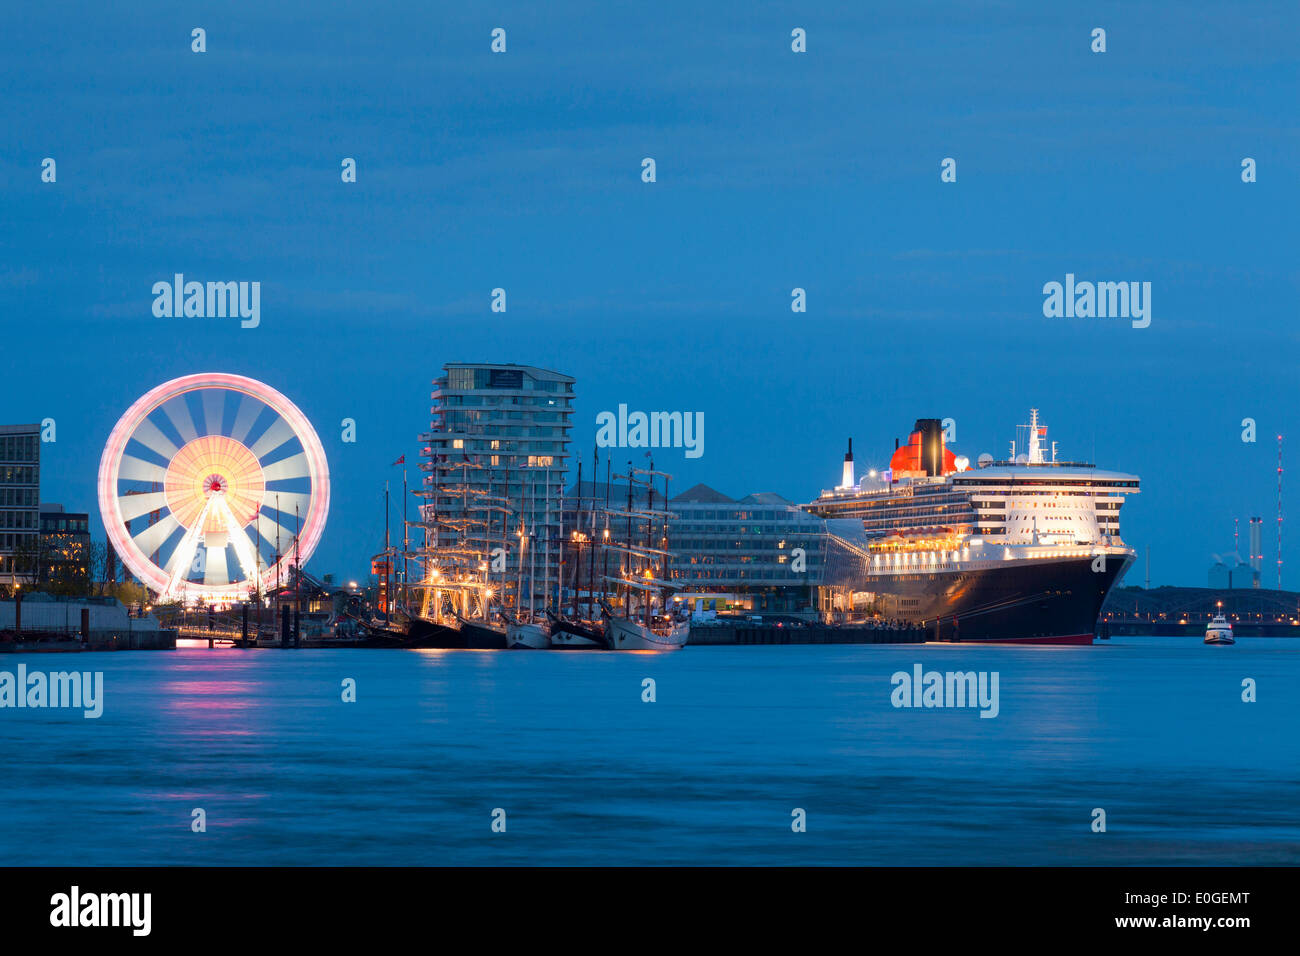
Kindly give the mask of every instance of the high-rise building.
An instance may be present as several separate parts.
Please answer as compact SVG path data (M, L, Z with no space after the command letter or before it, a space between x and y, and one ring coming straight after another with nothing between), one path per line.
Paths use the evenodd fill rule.
M38 559L40 540L40 425L0 425L0 583L5 584L33 582L38 572Z
M517 606L529 603L529 579L536 581L538 609L544 604L544 581L554 593L558 578L562 491L568 467L574 378L553 371L514 364L448 363L434 383L431 430L421 434L423 480L421 514L427 542L411 541L413 547L426 542L443 575L464 575L484 582L491 592L490 603ZM521 592L520 583L521 527L526 532Z

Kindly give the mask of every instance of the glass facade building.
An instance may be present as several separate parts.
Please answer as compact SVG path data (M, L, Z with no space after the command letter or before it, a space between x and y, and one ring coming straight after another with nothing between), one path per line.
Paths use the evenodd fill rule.
M33 581L37 571L36 560L40 543L40 425L0 425L0 584L12 584L16 580L23 583Z
M816 608L817 588L822 582L827 541L826 522L778 495L759 492L735 501L702 484L672 498L670 509L677 517L671 523L672 579L681 589L675 594L697 611L745 610L751 612L808 613Z

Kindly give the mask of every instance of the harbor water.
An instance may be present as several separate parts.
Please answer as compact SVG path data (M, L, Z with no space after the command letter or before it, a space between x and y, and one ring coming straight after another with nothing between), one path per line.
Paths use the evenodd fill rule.
M1300 639L1243 638L1233 647L1207 647L1190 638L1118 638L1089 647L849 645L693 647L674 653L181 649L161 652L2 655L0 669L103 671L104 711L96 720L74 710L0 708L0 858L8 865L257 865L1096 864L1296 864L1300 856ZM998 714L987 719L972 707L895 707L892 674L924 670L997 673ZM356 702L343 701L346 680L355 680ZM1243 681L1254 683L1255 702L1243 702ZM1097 809L1105 811L1105 833L1094 830ZM206 829L191 827L200 808Z

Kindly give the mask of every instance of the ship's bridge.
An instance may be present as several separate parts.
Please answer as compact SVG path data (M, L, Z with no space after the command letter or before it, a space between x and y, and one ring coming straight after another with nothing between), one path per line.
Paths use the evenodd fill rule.
M1139 479L1135 475L1099 469L1082 463L1055 462L1032 464L1004 462L953 475L950 479L952 486L966 493L976 517L976 533L1007 544L1120 544L1119 512L1127 495L1139 493Z

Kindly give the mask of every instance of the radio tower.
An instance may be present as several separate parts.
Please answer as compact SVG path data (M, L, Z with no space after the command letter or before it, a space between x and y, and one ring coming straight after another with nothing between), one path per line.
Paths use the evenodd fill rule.
M1277 539L1276 552L1277 574L1277 589L1282 590L1282 523L1283 519L1282 506L1282 435L1278 434L1277 493Z

